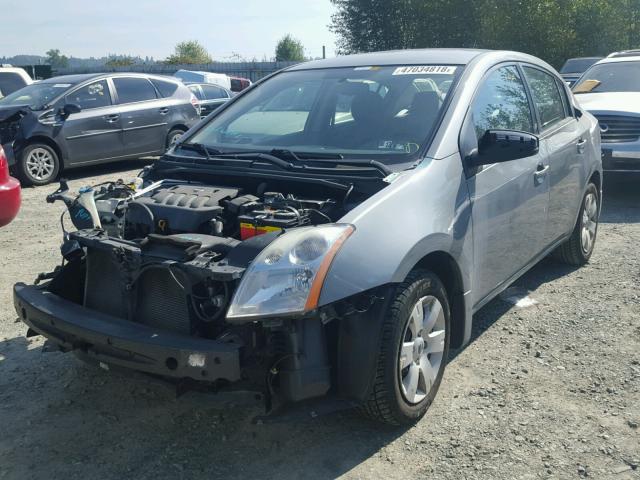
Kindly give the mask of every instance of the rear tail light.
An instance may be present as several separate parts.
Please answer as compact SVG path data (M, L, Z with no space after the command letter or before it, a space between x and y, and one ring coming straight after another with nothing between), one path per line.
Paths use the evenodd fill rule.
M6 156L2 147L0 145L0 184L6 183L9 178L9 174L8 161Z
M191 94L191 100L190 98L191 103L195 109L198 114L199 116L201 112L201 107L199 102L196 96L192 93Z

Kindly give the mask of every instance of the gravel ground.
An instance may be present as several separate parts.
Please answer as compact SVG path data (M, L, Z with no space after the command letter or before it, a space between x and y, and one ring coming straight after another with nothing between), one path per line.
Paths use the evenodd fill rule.
M411 429L389 429L344 412L299 423L251 424L256 408L215 408L204 394L188 394L176 400L174 392L161 385L87 367L68 354L41 352L42 339L24 339L25 326L15 320L10 288L15 281L31 282L39 272L50 270L59 259L59 215L63 205L47 206L43 198L56 187L25 188L22 212L15 222L0 232L0 479L51 478L240 478L252 476L263 478L368 478L517 479L557 478L640 479L640 300L639 296L640 190L636 185L606 184L605 202L597 247L591 263L578 271L545 260L517 282L517 286L528 290L538 304L520 309L498 298L489 304L475 318L472 344L452 355L441 390L426 417ZM131 178L145 163L130 162L72 174L72 189L101 179Z

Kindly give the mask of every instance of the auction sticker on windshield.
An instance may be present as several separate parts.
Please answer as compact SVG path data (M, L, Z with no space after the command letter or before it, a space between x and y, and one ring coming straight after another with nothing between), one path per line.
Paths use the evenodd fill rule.
M428 65L426 66L407 66L399 67L394 70L393 75L406 75L429 74L454 74L457 67L449 66L440 66Z

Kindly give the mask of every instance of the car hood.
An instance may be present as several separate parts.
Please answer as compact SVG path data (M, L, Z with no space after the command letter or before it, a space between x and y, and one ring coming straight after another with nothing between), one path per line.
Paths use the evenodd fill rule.
M603 93L588 93L575 95L575 97L581 107L591 112L613 112L636 113L640 114L640 92L607 92Z

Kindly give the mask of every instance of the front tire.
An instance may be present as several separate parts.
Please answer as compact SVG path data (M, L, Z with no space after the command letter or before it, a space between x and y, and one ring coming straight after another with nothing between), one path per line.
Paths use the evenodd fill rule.
M554 255L561 262L569 265L578 266L585 265L589 260L594 250L598 225L600 208L600 201L597 188L593 183L589 183L584 196L576 224L570 238L557 248Z
M170 131L167 136L166 143L165 148L166 146L166 150L168 150L173 147L180 138L185 132L184 130L177 128L175 128Z
M59 158L55 150L48 145L36 143L29 145L23 150L16 168L18 176L24 185L32 185L41 186L51 183L57 176L60 170L60 163Z
M371 418L392 425L412 425L424 415L434 399L440 385L448 356L450 337L450 309L446 292L440 280L432 272L425 270L416 270L410 274L406 280L397 287L395 296L386 313L382 328L382 336L379 348L376 376L372 390L362 409L364 414Z

